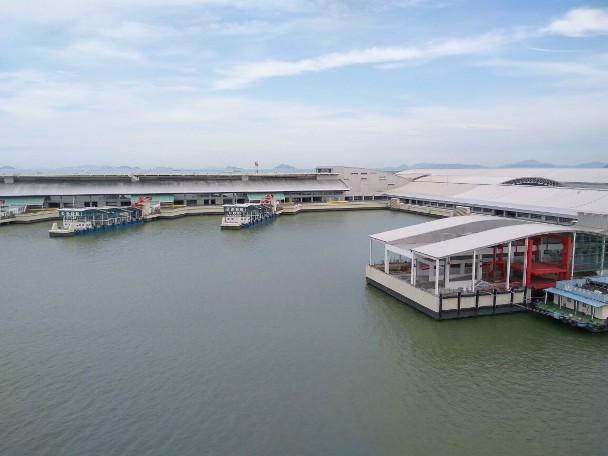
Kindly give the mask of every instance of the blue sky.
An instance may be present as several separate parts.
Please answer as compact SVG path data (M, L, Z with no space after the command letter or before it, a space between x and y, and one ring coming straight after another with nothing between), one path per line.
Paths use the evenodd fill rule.
M532 158L566 164L608 160L608 8L605 1L577 2L568 1L370 0L248 0L25 0L0 3L0 166L49 167L88 164L150 167L203 168L231 166L250 168L256 159L264 169L285 163L301 167L329 164L375 167L424 162L498 165Z

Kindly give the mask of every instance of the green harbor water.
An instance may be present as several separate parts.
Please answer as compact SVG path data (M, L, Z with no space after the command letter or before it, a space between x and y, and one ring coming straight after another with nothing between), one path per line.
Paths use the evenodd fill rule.
M368 258L368 234L428 220L421 217L386 211L286 215L271 224L243 231L220 231L218 216L190 217L82 237L49 239L49 224L0 226L0 455L608 455L608 335L582 332L530 313L437 322L365 283L364 269Z

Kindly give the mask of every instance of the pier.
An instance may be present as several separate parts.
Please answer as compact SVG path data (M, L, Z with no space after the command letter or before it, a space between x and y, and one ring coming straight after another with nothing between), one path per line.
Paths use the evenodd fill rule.
M527 309L544 292L560 295L560 284L571 283L572 277L585 274L602 275L606 267L606 233L599 228L555 225L480 215L471 215L443 219L371 235L369 261L365 271L367 282L437 320L515 312ZM598 298L597 289L593 296L598 304L588 312L591 318L605 319L604 312L608 312L608 302ZM381 256L374 249L374 244L382 244ZM586 296L577 298L588 305Z

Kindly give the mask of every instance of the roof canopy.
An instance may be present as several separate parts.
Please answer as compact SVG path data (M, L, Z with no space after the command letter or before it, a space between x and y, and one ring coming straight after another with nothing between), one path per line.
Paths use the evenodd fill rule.
M522 239L549 234L580 232L599 232L599 230L525 221L498 217L478 215L469 215L442 219L376 234L370 235L371 238L381 241L394 247L409 250L423 256L434 258L443 258L467 253L471 251Z
M348 190L347 186L341 181L337 179L319 180L315 178L265 178L245 180L238 179L212 180L167 180L132 182L128 181L79 181L17 182L10 184L4 184L0 182L0 199L4 196L38 195L42 196L53 195L116 195L187 194L232 193L249 193L262 192L266 193L285 192L340 191Z
M418 254L435 258L442 258L467 253L479 249L507 243L511 241L547 234L562 233L569 233L580 230L570 226L564 226L540 223L525 223L519 225L505 226L439 242L422 246L413 250Z
M441 219L384 232L369 236L380 241L394 245L405 243L426 243L442 241L452 238L497 227L518 224L524 224L528 222L500 217L480 215L467 215Z

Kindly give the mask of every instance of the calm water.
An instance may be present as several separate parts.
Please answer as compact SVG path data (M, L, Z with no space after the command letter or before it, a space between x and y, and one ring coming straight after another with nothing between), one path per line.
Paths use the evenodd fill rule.
M48 224L0 227L0 455L335 455L403 454L424 455L608 455L608 337L578 332L530 314L436 322L364 283L364 270L368 254L367 234L419 222L424 218L381 211L368 212L286 216L269 225L241 232L221 232L218 217L191 217L173 221L162 221L111 233L67 239L48 239Z

